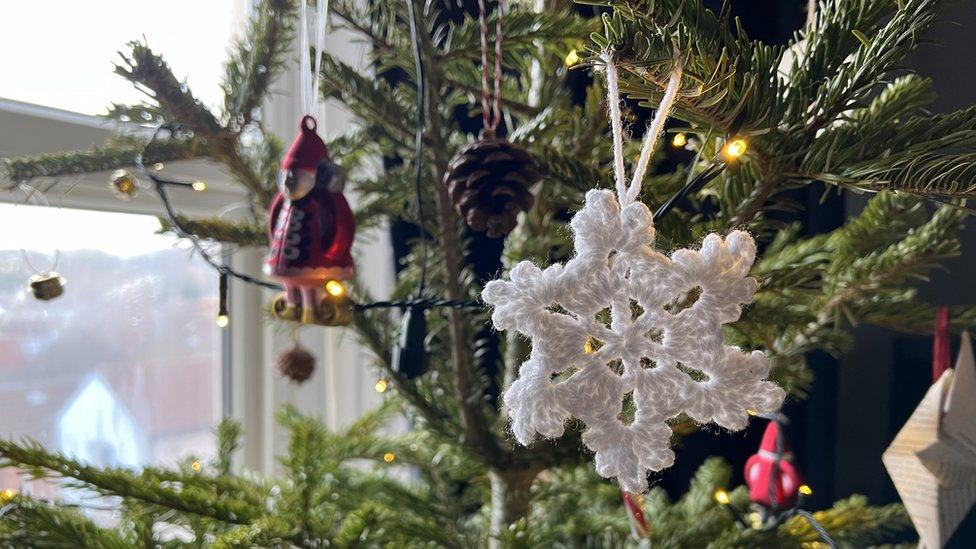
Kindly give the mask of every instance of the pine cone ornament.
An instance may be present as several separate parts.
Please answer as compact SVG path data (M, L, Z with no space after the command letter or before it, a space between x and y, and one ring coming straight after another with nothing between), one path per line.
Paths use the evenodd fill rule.
M275 365L276 368L281 375L288 378L296 384L301 384L311 377L315 367L315 357L305 349L296 343L292 348L282 352L277 358Z
M540 177L536 164L527 151L505 139L483 134L478 140L461 148L449 164L443 180L459 213L473 230L486 233L488 237L495 238L504 237L513 230L517 223L517 216L520 211L526 211L532 206L534 199L528 188Z

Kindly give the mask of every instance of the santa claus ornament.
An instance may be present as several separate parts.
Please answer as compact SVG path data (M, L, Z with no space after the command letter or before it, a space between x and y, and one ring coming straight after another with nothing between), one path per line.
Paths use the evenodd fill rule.
M793 463L793 457L779 423L771 420L767 425L758 452L747 460L744 471L745 481L749 489L750 501L759 506L768 514L783 510L791 510L797 506L802 479Z
M351 304L342 282L354 277L355 271L351 248L355 232L355 220L349 205L342 193L345 178L343 169L331 161L327 146L318 134L316 119L309 113L300 120L299 130L283 159L278 179L278 191L268 209L268 237L270 247L265 266L265 273L281 281L285 291L274 299L273 312L278 319L329 326L346 325L351 319ZM317 112L316 94L321 55L316 63L315 77L310 78L304 69L309 66L307 47L303 47L301 92L306 113ZM316 30L319 36L317 51L321 52L327 14L321 2ZM303 44L307 45L307 27L304 2L300 2L302 15L301 33Z
M355 229L355 220L348 203L342 193L342 169L331 162L326 145L316 132L316 121L310 115L301 120L299 132L284 158L278 182L279 189L270 206L268 223L270 247L264 271L281 281L286 290L274 300L273 310L277 318L311 324L336 325L348 324L349 319L342 306L348 299L341 281L350 279L355 273L351 250Z

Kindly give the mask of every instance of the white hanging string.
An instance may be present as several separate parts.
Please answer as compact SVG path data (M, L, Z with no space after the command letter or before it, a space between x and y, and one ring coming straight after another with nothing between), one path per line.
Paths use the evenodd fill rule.
M316 6L316 18L314 23L315 41L315 58L314 70L310 74L310 47L309 30L306 0L300 0L300 30L299 34L300 46L300 101L305 114L315 117L318 113L319 86L320 84L322 56L324 49L329 10L329 0L318 0Z
M676 58L664 95L652 120L646 131L642 149L630 185L626 186L625 165L623 155L623 135L620 105L619 81L616 69L611 55L607 51L602 55L606 68L608 87L608 100L613 138L615 177L618 200L623 207L637 199L650 162L651 155L674 105L680 86L682 71L681 60Z
M604 52L601 57L605 63L608 89L608 104L610 112L610 120L612 129L614 164L614 170L618 200L622 200L626 193L625 164L624 164L622 118L620 107L619 84L616 69L610 52Z
M50 204L46 196L34 187L26 183L21 183L17 186L25 195L24 203L29 203L36 206L50 207ZM51 267L46 270L41 270L35 267L29 258L29 254L25 248L20 249L22 259L29 271L35 274L39 274L56 271L60 258L60 249L55 249Z

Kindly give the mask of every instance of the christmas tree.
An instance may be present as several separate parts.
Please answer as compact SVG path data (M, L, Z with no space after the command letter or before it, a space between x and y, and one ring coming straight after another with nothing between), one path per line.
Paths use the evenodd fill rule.
M28 442L0 441L0 464L114 498L121 514L117 527L98 525L74 507L6 493L0 513L0 539L5 545L50 547L213 546L541 546L624 545L633 537L617 484L598 477L581 442L585 426L571 422L561 437L524 446L514 443L500 393L512 384L531 347L523 337L495 331L480 296L486 282L522 259L546 266L574 255L568 222L592 188L614 188L614 153L606 104L605 53L617 67L631 139L623 141L624 157L636 160L647 113L659 106L678 62L682 72L667 143L692 152L683 168L646 176L638 201L661 209L654 219L658 249L694 248L707 233L745 229L755 236L761 251L749 274L760 282L752 304L724 331L727 344L767 353L773 380L801 399L813 376L804 359L810 351L844 352L851 326L864 322L913 333L928 333L936 308L918 298L914 283L960 251L957 236L968 212L964 200L976 196L976 107L934 116L925 109L933 99L932 82L903 70L901 64L935 20L941 1L824 0L787 46L771 46L750 38L726 9L714 12L698 1L595 2L594 16L563 4L487 6L484 37L477 10L424 2L331 2L332 25L350 29L369 45L377 76L366 75L326 54L321 56L320 93L354 112L360 125L327 145L360 199L355 218L361 228L392 220L418 226L392 299L398 307L358 307L348 329L356 331L395 390L382 407L341 432L329 432L320 422L285 408L278 419L292 432L280 478L261 478L230 467L241 432L231 421L218 427L220 457L202 467L192 457L179 467L130 470L94 467ZM181 237L266 246L264 210L273 199L283 147L261 124L261 104L284 67L298 27L298 5L290 0L263 0L226 64L224 107L217 113L202 106L149 43L131 42L115 72L147 92L146 104L114 106L110 118L147 121L169 129L167 136L127 133L98 149L3 161L6 177L14 182L173 160L206 157L220 163L247 192L254 213L249 223L167 216L163 224ZM796 546L822 541L818 523L837 544L863 546L911 539L911 524L901 506L872 507L861 497L844 500L808 519L796 513L769 527L749 527L747 489L730 486L731 467L716 457L700 468L687 493L673 501L658 487L642 503L650 541L668 547ZM482 58L482 40L492 43L502 30L496 131L529 153L537 181L517 181L505 192L525 213L494 214L471 180L458 180L453 154L472 140L470 119L481 114L489 61ZM788 192L819 182L837 190L874 193L861 213L831 232L806 237L780 213L800 208ZM404 327L396 312L427 316L426 336L407 338L396 355L420 349L426 372L408 371L393 353ZM413 428L403 435L383 435L381 427L398 413L411 418ZM508 234L498 257L484 259L485 230ZM581 98L566 92L566 79L592 74ZM955 326L971 325L976 309L960 308L951 313ZM698 428L688 416L669 424L679 436ZM359 168L376 156L389 160L379 175ZM348 292L357 304L374 303L354 282ZM161 523L189 534L160 540ZM389 474L391 462L409 473Z

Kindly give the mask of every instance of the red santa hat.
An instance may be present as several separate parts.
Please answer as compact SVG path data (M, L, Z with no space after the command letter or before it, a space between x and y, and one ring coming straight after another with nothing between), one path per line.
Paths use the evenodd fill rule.
M282 169L289 170L293 169L315 171L322 160L330 158L327 147L316 131L317 124L312 116L307 115L302 118L299 131L285 155L282 161Z
M759 450L759 455L769 459L779 459L792 460L792 454L790 450L789 443L785 436L781 433L778 421L769 421L763 435Z

